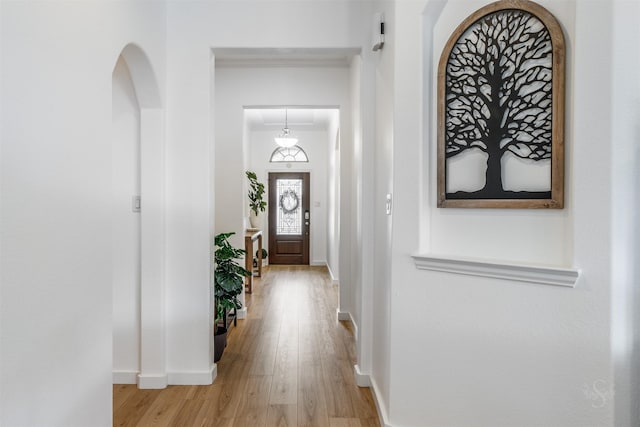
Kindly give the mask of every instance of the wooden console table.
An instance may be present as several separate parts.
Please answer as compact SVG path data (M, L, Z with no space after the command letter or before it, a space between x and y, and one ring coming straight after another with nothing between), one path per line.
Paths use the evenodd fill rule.
M252 274L246 278L245 285L245 292L250 293L252 292L253 279L253 242L257 240L258 242L258 260L257 277L261 277L262 267L262 260L263 236L261 230L254 231L246 230L245 233L245 268L252 272Z

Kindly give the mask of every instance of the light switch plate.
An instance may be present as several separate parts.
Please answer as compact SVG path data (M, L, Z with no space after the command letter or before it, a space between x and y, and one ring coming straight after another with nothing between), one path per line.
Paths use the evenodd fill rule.
M137 213L141 212L141 196L132 196L132 212Z

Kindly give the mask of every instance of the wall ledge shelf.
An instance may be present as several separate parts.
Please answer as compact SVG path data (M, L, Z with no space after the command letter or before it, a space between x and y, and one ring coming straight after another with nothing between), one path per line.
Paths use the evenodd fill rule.
M580 269L542 266L504 262L465 258L456 258L426 254L412 255L416 268L422 270L428 270L467 275L517 281L546 285L569 287L574 288L580 275Z

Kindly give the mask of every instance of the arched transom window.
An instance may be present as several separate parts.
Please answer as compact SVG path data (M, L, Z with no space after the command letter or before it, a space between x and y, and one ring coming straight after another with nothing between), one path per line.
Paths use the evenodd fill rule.
M308 162L308 157L304 150L300 146L296 145L292 147L279 147L274 150L270 158L270 162Z

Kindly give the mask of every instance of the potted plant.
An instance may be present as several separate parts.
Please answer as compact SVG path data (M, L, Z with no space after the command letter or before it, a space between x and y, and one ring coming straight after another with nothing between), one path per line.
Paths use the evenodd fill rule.
M249 188L248 193L250 212L250 222L252 227L257 228L261 228L261 220L260 213L265 211L267 204L264 200L265 188L264 184L258 181L256 173L251 171L246 171L246 175L249 180Z
M216 316L214 344L215 353L214 362L219 360L226 345L227 319L227 315L230 310L236 310L242 308L242 304L238 297L242 292L244 284L244 277L253 274L241 266L236 260L245 255L245 250L234 248L228 240L235 233L231 232L229 233L221 233L215 236L215 250L214 257L215 263L214 278L215 284L214 288L215 298ZM221 325L217 324L221 320Z

